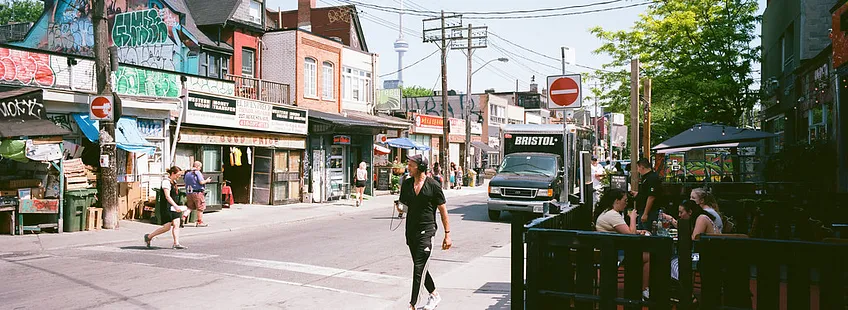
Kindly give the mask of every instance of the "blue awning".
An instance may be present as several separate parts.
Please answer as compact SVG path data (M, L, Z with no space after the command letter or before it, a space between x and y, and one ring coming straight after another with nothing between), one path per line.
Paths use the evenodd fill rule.
M154 144L148 142L138 130L137 122L135 118L125 117L121 117L117 123L115 130L117 147L128 152L153 154L156 148ZM90 141L95 142L99 141L99 122L90 120L89 115L83 114L74 114L73 117L83 133Z

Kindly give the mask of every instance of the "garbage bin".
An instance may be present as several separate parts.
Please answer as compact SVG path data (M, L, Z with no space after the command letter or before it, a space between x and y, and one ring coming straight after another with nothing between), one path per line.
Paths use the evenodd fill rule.
M66 232L84 231L88 213L87 209L91 204L95 196L96 190L92 192L92 191L86 189L80 190L66 191L64 198L65 201L63 211L64 224L63 229Z
M476 168L475 170L477 174L476 175L476 185L478 186L482 186L484 182L484 169L482 168Z

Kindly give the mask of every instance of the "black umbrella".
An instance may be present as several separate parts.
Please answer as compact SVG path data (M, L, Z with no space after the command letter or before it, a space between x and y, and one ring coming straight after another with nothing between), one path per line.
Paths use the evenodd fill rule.
M671 150L717 147L732 147L739 146L740 143L753 142L767 138L774 137L776 134L756 130L718 124L704 123L695 125L691 128L651 148L660 153L667 153Z

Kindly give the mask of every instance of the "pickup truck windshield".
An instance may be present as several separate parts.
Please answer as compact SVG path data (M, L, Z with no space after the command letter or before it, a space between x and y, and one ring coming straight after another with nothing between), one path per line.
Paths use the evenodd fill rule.
M555 157L534 155L515 155L517 156L507 155L497 173L537 174L540 174L548 176L553 176L557 174L557 165Z

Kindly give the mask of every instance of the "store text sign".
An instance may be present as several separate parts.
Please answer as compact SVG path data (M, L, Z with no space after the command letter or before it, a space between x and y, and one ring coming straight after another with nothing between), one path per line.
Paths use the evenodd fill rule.
M185 129L179 133L179 143L198 144L221 145L233 145L293 149L305 149L305 141L303 138L285 137L270 135L208 131Z
M351 137L347 135L335 135L333 139L333 144L338 145L350 145L351 143Z
M443 118L439 116L435 116L416 114L414 117L415 124L414 122L413 133L422 134L443 135L443 126L444 122ZM462 135L464 138L465 132L465 120L453 118L449 118L449 131L451 135ZM480 129L482 133L482 126Z
M242 129L282 133L301 134L305 135L308 129L307 124L307 111L251 100L235 99L227 97L190 93L186 115L186 123Z

